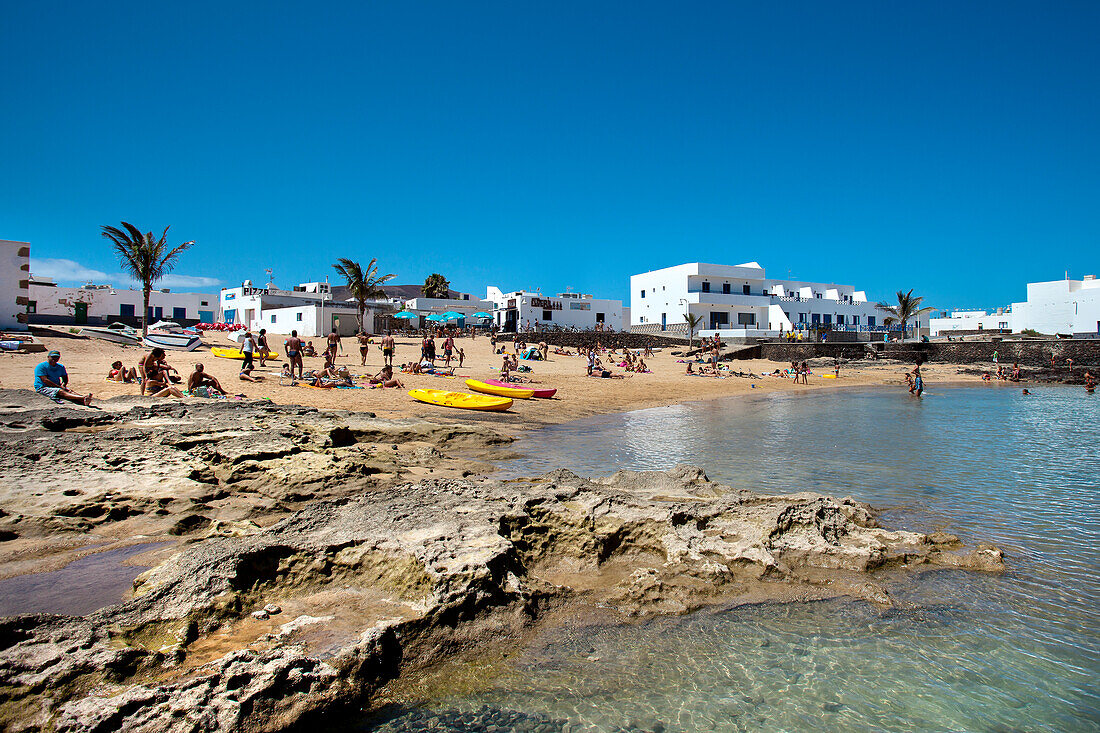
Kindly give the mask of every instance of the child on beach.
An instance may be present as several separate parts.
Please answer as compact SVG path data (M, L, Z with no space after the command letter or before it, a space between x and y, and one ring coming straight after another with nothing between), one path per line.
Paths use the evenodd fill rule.
M107 380L118 382L127 383L127 384L136 382L138 378L137 368L124 368L122 360L117 360L111 364L111 368L107 376Z

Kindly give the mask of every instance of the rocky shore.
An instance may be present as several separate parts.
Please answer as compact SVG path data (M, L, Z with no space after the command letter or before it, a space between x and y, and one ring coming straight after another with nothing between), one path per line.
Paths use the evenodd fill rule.
M453 426L257 403L226 405L105 403L103 411L47 406L24 392L0 394L4 488L0 495L0 578L59 567L78 557L133 543L165 542L126 599L83 616L29 614L0 618L0 727L14 731L273 731L375 705L387 683L419 675L455 656L521 635L542 619L596 606L623 619L689 611L710 604L852 595L883 605L892 601L875 574L885 569L945 566L995 572L1003 568L1001 551L989 546L967 549L947 533L927 535L881 528L866 504L806 493L772 497L710 482L699 468L683 466L669 472L620 473L593 481L562 471L518 481L485 479L485 460L504 451L511 439L478 426Z

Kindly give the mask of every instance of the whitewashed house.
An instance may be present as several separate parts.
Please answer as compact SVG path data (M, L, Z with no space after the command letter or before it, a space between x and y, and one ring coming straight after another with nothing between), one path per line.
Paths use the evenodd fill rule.
M630 276L630 329L637 332L663 332L686 333L687 313L702 318L700 335L730 339L774 336L794 330L828 327L832 330L864 332L883 330L884 313L868 300L865 292L849 285L767 278L763 267L755 261L732 266L700 263L688 263Z
M507 332L538 329L543 330L561 329L587 331L618 331L623 329L623 305L621 300L597 299L591 295L567 292L552 296L544 296L540 293L524 291L502 292L499 288L490 286L487 290L486 301L492 301L494 322L500 329Z
M1067 279L1026 284L1027 300L993 311L953 311L949 317L931 319L929 326L932 337L949 335L955 332L999 331L1015 333L1030 330L1049 335L1072 335L1076 337L1100 337L1100 281L1090 274L1079 280Z
M7 240L0 240L0 329L9 330L22 330L26 328L27 306L29 298L29 263L30 245L26 242Z

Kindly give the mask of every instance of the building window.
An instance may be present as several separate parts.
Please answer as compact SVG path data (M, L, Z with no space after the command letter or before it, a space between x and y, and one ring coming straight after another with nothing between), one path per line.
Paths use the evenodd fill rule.
M270 322L273 324L275 324L277 319L276 314L271 314Z
M823 323L829 326L832 322L832 315L830 314L824 314L823 317Z
M822 298L822 297L821 293L816 293L815 292L814 297L818 299Z
M708 281L703 281L702 284L701 288L702 292L707 293L711 292L710 291L710 282Z
M723 283L723 294L730 294L730 284L728 283Z
M837 324L840 325L844 325L845 321L845 316L843 315L839 315L838 313L837 318Z
M205 301L200 301L200 305L203 306L208 306L208 301L203 300Z
M811 313L811 323L814 324L819 324L821 319L820 318L820 314L815 313Z
M857 314L856 316L852 316L852 325L856 326L860 325L860 318Z
M546 321L552 321L552 310L542 310L542 319Z
M605 314L603 313L598 313L600 312L596 313L596 319L595 319L597 323L604 323L605 317L604 319Z
M755 317L755 313L750 312L748 313L738 313L738 324L742 326L748 326L755 325L756 322Z
M303 315L301 312L297 312L299 313L296 313L296 321L300 323L303 319Z
M747 295L751 294L751 289L749 284L744 284L743 287L743 294Z
M27 314L36 314L37 301L27 301Z
M806 321L807 314L805 313L799 313L799 323L805 323Z
M120 304L120 309L119 313L120 317L128 317L132 318L135 317L135 312L136 306L132 304Z
M181 320L186 319L186 308L174 307L173 310L173 320Z
M1006 322L999 322L999 328L1003 330L1008 328L1008 323Z
M876 318L873 316L868 316L867 319L867 323L868 327L875 327L876 323Z
M640 297L644 299L646 296L646 292L643 288L641 291Z

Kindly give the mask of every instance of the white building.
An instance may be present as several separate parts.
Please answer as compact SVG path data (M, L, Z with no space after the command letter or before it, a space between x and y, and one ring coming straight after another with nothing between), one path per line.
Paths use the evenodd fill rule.
M29 263L30 245L26 242L7 240L0 240L0 329L10 330L26 328L26 315L29 296Z
M686 334L686 312L702 319L700 334L707 336L717 334L726 339L776 335L793 330L824 327L842 331L882 331L883 312L867 299L865 292L846 285L767 278L763 267L754 261L734 266L697 263L688 263L631 276L630 326L632 331L647 332L669 331Z
M301 337L315 337L324 336L334 329L341 335L354 335L358 329L357 304L354 300L334 299L333 287L328 282L312 282L299 284L291 290L279 289L270 283L264 288L253 287L251 281L245 281L240 287L222 289L220 296L220 303L223 323L240 323L253 330L264 328L274 333L288 334L295 329ZM364 317L364 327L369 333L374 331L375 316L394 311L394 305L387 301L368 301Z
M421 318L419 325L423 326L432 322L426 320L427 316L448 312L459 313L463 314L464 318L447 323L461 327L486 323L483 318L471 318L476 313L487 313L492 314L494 306L492 301L476 299L468 294L458 293L460 297L443 299L418 297L406 300L403 305L406 310L419 314Z
M143 295L140 289L119 288L108 285L87 284L81 287L61 287L49 279L31 277L29 284L26 312L30 322L83 325L105 324L116 321L132 324L140 320L143 303ZM217 296L205 293L175 293L166 288L150 292L148 320L152 322L159 320L168 320L190 324L199 322L214 323L217 319L219 309Z
M1049 335L1060 334L1081 337L1100 337L1100 283L1091 274L1080 280L1068 279L1026 284L1027 301L1014 303L1009 308L990 313L983 311L954 311L950 317L930 319L931 336L947 335L953 332L1002 331L1017 333L1030 330Z
M551 297L537 292L519 291L504 293L498 288L490 286L487 290L486 300L491 301L494 323L502 330L507 332L532 329L563 329L617 331L622 330L624 308L621 300L595 299L591 295L567 292Z

